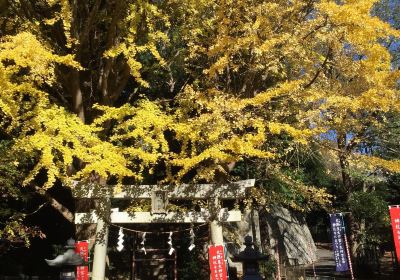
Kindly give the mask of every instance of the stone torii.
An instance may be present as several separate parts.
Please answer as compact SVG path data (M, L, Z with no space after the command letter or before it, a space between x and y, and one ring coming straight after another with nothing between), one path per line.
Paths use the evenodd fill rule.
M141 199L152 199L152 212L136 212L132 213L115 211L111 212L109 219L110 223L132 223L137 224L160 223L200 223L209 222L211 233L211 242L215 245L223 245L223 238L222 223L227 222L238 222L242 221L242 214L240 210L236 210L220 209L217 214L212 213L208 210L194 211L189 211L185 213L171 212L166 212L165 209L169 199L178 200L198 200L207 199L218 209L219 202L223 200L240 199L245 197L246 188L253 187L255 183L255 179L250 179L222 185L214 184L183 184L178 186L140 185L123 185L118 192L114 186L94 184L82 184L78 182L73 189L73 194L75 198L79 198L106 199L110 205L110 199L126 199L130 200ZM103 242L96 242L94 250L93 268L92 275L92 280L104 280L106 263L106 259L108 232L108 226L104 219L94 211L87 213L75 213L75 224L81 224L96 223L96 234L101 232L104 238Z

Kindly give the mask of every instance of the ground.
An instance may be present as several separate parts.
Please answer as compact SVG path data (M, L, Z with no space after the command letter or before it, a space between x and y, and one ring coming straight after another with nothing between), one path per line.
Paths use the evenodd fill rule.
M343 275L335 272L335 264L333 254L333 252L330 248L329 244L318 244L317 248L317 252L318 260L315 264L315 272L317 276L316 278L313 277L314 273L312 265L307 266L306 273L308 279L351 279L350 275L348 274ZM396 280L400 279L400 270L393 265L393 260L391 252L386 252L381 260L381 267L379 272L365 276L359 276L355 272L355 278L359 280L369 279L384 280Z

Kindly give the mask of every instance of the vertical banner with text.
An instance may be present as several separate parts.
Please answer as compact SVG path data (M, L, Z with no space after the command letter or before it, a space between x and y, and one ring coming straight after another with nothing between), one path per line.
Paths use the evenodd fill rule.
M398 263L400 263L400 205L395 205L397 206L389 206L389 210L390 214L391 222L393 233L395 247L397 259Z
M338 213L336 214L330 214L331 231L332 237L332 245L336 266L336 271L341 272L348 271L349 267L348 260L345 248L344 235L344 228L342 214Z
M227 280L227 269L225 260L224 247L225 246L219 245L215 246L210 246L209 249L209 262L210 266L211 280Z
M87 263L88 262L89 254L88 242L86 241L79 241L75 243L75 252L81 256L83 260ZM87 264L82 266L77 266L76 269L76 280L88 280L89 278L89 273Z

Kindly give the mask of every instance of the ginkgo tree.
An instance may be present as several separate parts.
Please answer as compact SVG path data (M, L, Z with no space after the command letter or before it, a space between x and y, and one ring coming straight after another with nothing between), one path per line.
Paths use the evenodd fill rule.
M201 182L219 182L227 179L234 164L246 158L260 158L279 169L285 159L273 140L278 135L286 135L292 145L305 145L319 140L321 133L336 130L338 154L343 171L343 184L348 180L347 166L352 158L362 158L373 165L397 171L399 163L352 154L352 145L359 144L368 127L379 122L379 114L399 109L398 71L392 70L390 54L381 42L400 35L397 31L370 13L376 0L341 1L321 0L268 1L232 0L193 1L189 0L148 1L99 0L81 1L51 0L27 1L7 1L0 20L0 109L2 134L14 141L13 150L33 159L35 163L22 184L34 184L38 174L46 173L45 183L36 189L43 193L58 179L71 186L71 180L87 180L95 173L105 180L160 183ZM327 197L311 186L302 186L303 193L319 193L315 197L325 203ZM354 137L347 143L345 135Z

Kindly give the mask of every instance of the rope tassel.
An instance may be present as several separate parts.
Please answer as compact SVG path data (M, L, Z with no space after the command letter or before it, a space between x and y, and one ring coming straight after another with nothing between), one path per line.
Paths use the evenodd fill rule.
M121 227L119 230L118 236L117 249L120 253L122 251L124 247L123 242L124 244L124 238L123 240L124 236L123 230Z
M145 256L147 253L145 247L146 236L146 232L143 232L142 239L141 243L139 243L143 246L142 247L140 250L144 252Z
M190 230L190 246L188 248L189 251L192 251L195 247L194 241L195 235L192 227Z
M169 235L168 242L167 242L169 246L169 255L172 255L175 250L173 247L172 238L173 232L170 232Z

